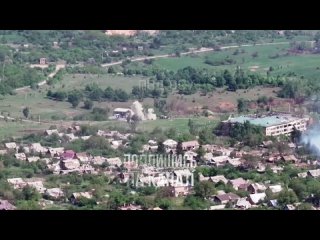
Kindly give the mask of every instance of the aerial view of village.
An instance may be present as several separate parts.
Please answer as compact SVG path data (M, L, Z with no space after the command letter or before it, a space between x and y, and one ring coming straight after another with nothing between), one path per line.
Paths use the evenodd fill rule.
M320 210L320 30L0 30L0 210Z

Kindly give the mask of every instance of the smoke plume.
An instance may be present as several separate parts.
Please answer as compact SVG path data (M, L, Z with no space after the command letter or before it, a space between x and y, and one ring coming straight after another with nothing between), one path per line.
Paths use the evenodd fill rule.
M318 124L313 126L303 133L301 137L301 141L302 143L307 145L317 156L320 156L320 124L319 126Z

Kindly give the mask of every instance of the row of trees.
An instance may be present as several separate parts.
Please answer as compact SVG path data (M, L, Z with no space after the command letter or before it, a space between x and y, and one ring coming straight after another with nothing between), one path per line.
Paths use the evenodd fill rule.
M47 97L54 99L52 100L62 101L66 100L71 103L73 107L77 107L80 102L84 100L84 109L90 109L94 106L93 101L101 101L106 100L113 101L124 102L128 101L130 97L128 93L121 89L115 89L108 87L104 90L100 88L97 84L94 83L86 86L84 90L72 90L68 92L60 90L53 93L50 89L47 93Z
M226 135L237 141L245 143L244 144L244 145L251 146L255 146L259 145L263 141L265 137L264 138L263 128L252 124L251 125L249 121L245 121L243 124L239 123L221 123L215 128L214 132L218 135Z
M158 69L153 69L151 72L155 78L151 78L143 87L134 86L131 93L137 98L150 97L159 97L161 94L166 95L174 89L177 89L179 93L188 95L196 92L199 90L206 92L212 91L215 87L226 87L230 91L235 91L238 89L245 89L260 85L277 86L282 86L284 79L281 78L267 77L254 73L248 73L238 67L234 73L228 70L225 70L221 72L216 72L206 69L197 69L190 66L185 68L180 69L176 72Z

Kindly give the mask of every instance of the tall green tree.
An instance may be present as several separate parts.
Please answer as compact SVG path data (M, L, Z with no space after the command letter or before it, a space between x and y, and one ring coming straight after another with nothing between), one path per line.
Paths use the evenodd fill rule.
M30 113L30 111L29 107L25 107L23 110L23 114L25 118L28 118Z
M194 189L196 196L203 197L201 198L208 199L211 195L215 194L216 191L212 182L208 181L203 181L196 184L195 183Z

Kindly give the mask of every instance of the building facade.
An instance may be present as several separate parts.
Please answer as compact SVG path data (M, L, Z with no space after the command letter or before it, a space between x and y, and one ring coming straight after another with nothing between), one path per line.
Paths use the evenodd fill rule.
M295 129L300 131L304 131L308 129L307 128L309 121L309 117L297 117L287 114L272 114L268 115L259 117L254 115L246 116L242 116L234 118L230 118L222 123L234 124L238 123L242 124L248 121L250 124L262 127L266 136L270 136L289 135Z

